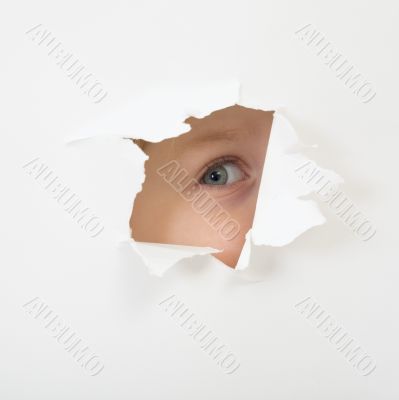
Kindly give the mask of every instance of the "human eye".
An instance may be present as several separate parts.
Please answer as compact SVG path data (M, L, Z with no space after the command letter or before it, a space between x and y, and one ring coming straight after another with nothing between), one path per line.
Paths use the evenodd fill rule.
M200 183L206 185L212 186L216 186L229 185L238 182L242 180L246 177L245 173L241 167L236 160L228 159L223 159L221 160L215 161L208 166L205 172L200 179Z

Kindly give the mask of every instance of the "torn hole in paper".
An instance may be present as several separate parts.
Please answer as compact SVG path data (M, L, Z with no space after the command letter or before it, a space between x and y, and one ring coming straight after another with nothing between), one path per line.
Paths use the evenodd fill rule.
M227 265L242 270L249 266L252 245L284 246L312 227L323 224L325 220L315 202L302 197L313 192L295 177L295 169L306 157L296 150L299 146L297 135L285 117L268 103L250 100L241 101L239 84L235 82L211 85L176 87L163 90L158 89L139 97L84 131L80 137L109 135L132 140L147 156L142 171L136 171L136 175L141 177L141 190L135 193L129 223L132 233L131 247L139 253L151 272L160 275L180 260L196 255L212 254ZM165 261L162 269L162 257Z

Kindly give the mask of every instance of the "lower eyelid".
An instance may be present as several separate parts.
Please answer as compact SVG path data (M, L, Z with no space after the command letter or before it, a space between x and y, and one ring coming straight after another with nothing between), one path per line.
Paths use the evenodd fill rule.
M250 188L251 186L247 181L247 177L243 179L230 184L224 185L215 185L203 184L201 185L204 191L209 192L210 195L215 197L216 201L221 201L226 198L234 198L241 193L244 193L248 190L245 188Z

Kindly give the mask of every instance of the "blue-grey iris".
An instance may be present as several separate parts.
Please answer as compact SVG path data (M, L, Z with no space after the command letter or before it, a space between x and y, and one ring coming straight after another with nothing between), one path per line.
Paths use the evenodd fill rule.
M228 179L228 173L226 169L222 166L217 166L219 167L213 167L206 172L203 178L203 183L211 185L224 185L227 183Z

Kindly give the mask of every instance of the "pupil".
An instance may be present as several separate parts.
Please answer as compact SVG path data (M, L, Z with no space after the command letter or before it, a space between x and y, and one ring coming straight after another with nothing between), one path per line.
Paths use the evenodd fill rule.
M213 171L210 176L211 180L215 181L216 182L220 180L221 175L220 171Z

